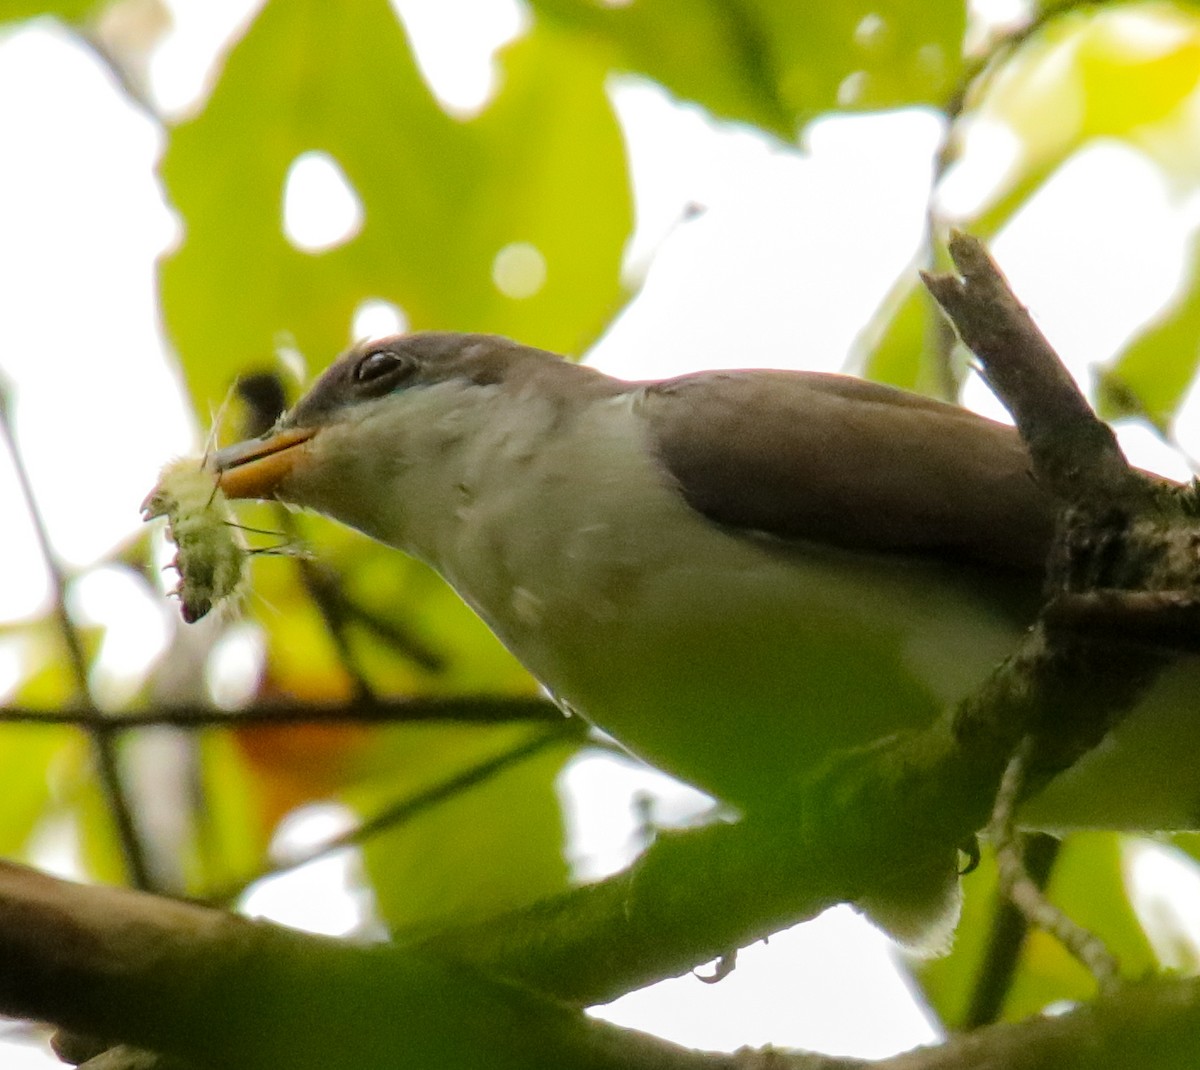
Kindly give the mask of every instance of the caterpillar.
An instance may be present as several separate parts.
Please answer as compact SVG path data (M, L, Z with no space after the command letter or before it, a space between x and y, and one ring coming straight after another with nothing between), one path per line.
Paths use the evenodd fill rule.
M238 594L245 576L245 563L249 552L232 520L227 502L219 488L216 474L206 466L206 458L188 457L171 462L162 469L158 482L141 506L144 522L165 515L168 523L167 534L178 550L171 563L179 575L179 583L171 593L179 598L182 619L190 624L200 620L217 604Z

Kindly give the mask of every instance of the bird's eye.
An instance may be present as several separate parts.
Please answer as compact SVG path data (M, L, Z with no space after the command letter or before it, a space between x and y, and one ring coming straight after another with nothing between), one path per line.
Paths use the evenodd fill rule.
M359 360L354 369L353 378L357 383L371 383L386 378L397 378L411 370L412 362L409 358L386 349L370 351Z

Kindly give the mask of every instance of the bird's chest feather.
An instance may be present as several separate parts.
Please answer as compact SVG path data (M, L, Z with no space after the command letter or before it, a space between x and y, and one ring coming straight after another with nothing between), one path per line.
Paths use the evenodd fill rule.
M564 414L536 399L514 407L508 419L491 422L487 433L463 449L452 478L454 506L443 518L434 563L509 643L528 645L569 627L596 640L619 622L628 627L649 576L660 574L672 559L667 543L679 540L696 521L666 487L645 447L626 398L611 398L581 413ZM664 533L673 530L675 539L664 542Z
M456 459L455 501L436 537L438 567L521 660L563 699L650 756L678 753L677 732L710 739L702 749L723 765L748 734L802 718L815 754L923 720L975 682L1011 645L1013 621L987 604L986 594L946 584L939 566L810 546L786 546L723 529L691 509L658 462L628 397L608 399L566 420L534 402L521 409ZM699 765L688 773L710 785L720 781Z
M629 396L618 395L570 409L544 397L474 391L466 396L431 390L413 401L421 406L376 456L355 463L383 466L365 478L390 490L355 519L348 503L311 502L428 561L440 571L524 664L561 698L644 754L739 802L754 794L766 751L788 768L931 716L940 703L970 686L1010 645L1012 621L990 613L982 598L944 585L938 568L809 546L785 546L723 529L690 508L659 462ZM738 765L748 739L763 743L754 760Z

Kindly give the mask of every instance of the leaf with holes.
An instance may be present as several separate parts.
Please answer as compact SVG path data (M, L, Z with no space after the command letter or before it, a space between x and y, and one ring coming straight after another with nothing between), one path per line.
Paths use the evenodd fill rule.
M494 331L549 348L579 353L623 299L618 270L632 215L622 138L605 94L605 65L569 37L540 28L505 51L502 90L477 118L459 122L442 111L421 77L401 28L386 0L368 0L348 7L303 0L269 2L226 60L223 73L201 115L173 129L161 169L167 191L184 224L184 243L162 264L160 282L165 323L200 411L220 401L236 373L273 365L279 344L294 344L318 368L349 343L353 314L366 302L383 299L401 309L412 327ZM313 253L283 231L284 189L293 163L315 150L337 165L362 212L361 227L338 246Z

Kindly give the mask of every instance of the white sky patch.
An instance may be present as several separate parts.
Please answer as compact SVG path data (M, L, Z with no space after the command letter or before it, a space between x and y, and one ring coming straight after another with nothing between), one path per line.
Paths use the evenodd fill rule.
M968 220L1000 196L1012 181L1025 157L1024 144L1008 125L985 117L967 116L959 128L960 154L944 175L936 193L936 204L943 217L950 222Z
M836 92L836 101L839 107L848 108L856 104L862 97L867 88L868 82L868 73L862 69L850 73L840 83Z
M523 33L529 25L529 17L522 3L512 0L392 0L392 5L404 22L419 67L435 96L448 112L463 119L478 113L499 88L499 70L495 58L496 51Z
M0 1050L3 1054L5 1070L63 1070L64 1064L45 1050L44 1042L19 1040L7 1044L2 1026L4 1021L0 1018Z
M89 563L137 529L138 507L165 457L188 450L194 427L165 357L157 328L154 261L176 234L153 171L161 146L161 131L123 99L95 58L53 23L35 23L0 40L0 100L38 102L36 107L0 108L0 187L0 290L6 302L0 332L0 371L16 384L15 425L29 473L55 548L70 565ZM30 577L41 576L41 565L17 519L12 551L0 557L0 619L30 610ZM16 503L5 512L20 518Z
M212 701L220 708L232 710L245 707L253 698L258 688L265 656L265 644L260 628L251 622L242 622L226 628L214 644L208 659L206 680Z
M408 327L407 317L401 308L390 302L382 299L372 298L361 303L352 314L351 341L369 340L381 338L406 331Z
M20 683L26 670L27 662L26 645L24 639L16 636L0 637L0 701L7 701Z
M624 88L616 95L623 122L639 100L651 99L650 110L632 124L629 141L640 225L634 249L657 250L641 292L594 347L588 362L626 379L668 376L701 369L763 366L840 370L861 327L914 256L923 232L925 204L940 122L918 109L887 115L823 120L809 130L805 152L784 149L743 127L701 119L692 107L662 107L644 85L633 95ZM655 174L645 195L640 180L643 174ZM689 205L704 209L683 223Z
M285 178L283 197L283 228L285 235L295 248L305 252L318 253L332 249L350 240L360 231L364 221L364 212L361 200L337 161L326 152L310 151L299 155L291 164Z
M1127 420L1113 424L1120 447L1128 458L1139 467L1181 482L1189 481L1194 474L1186 458L1143 421Z
M894 944L847 907L837 907L809 922L784 931L739 951L736 970L717 984L708 985L691 975L665 981L630 994L590 1012L617 1024L649 1031L679 1043L707 1050L733 1051L742 1046L791 1046L840 1055L878 1059L940 1038L914 1000L907 980L894 962Z
M679 827L691 823L715 805L708 796L634 760L608 754L587 752L569 762L560 779L571 864L575 880L595 881L624 869L645 847L642 824L647 819L658 827Z
M251 917L263 917L295 929L334 936L347 935L360 929L370 914L369 898L356 891L361 882L357 872L359 854L357 848L344 848L307 864L287 874L261 881L250 890L241 902L241 911ZM331 803L305 807L289 815L282 821L271 845L271 856L281 861L302 857L329 840L353 827L355 819L351 811Z
M146 674L166 648L170 637L169 625L164 618L161 596L148 588L141 578L126 567L108 566L89 571L72 584L69 603L73 617L79 624L104 627L104 637L91 670L89 686L97 701L110 708L117 708L135 697Z
M1113 141L1098 141L1076 153L1018 210L990 247L1014 289L1085 392L1092 397L1094 369L1109 362L1173 292L1184 270L1188 232L1181 224L1180 210L1159 170L1139 152ZM995 419L1012 422L1003 407L977 375L970 376L962 393L962 404ZM1147 453L1130 454L1134 463L1159 468L1167 464L1160 451L1135 432L1126 432L1126 442L1137 450L1143 442Z
M968 0L968 9L971 22L990 32L1009 32L1021 25L1031 17L1033 5L1027 0ZM978 47L978 42L967 41L967 48Z
M163 0L170 13L171 27L152 55L149 70L149 88L156 106L169 116L178 116L198 106L216 76L216 64L230 36L244 30L265 0Z
M1133 903L1153 949L1166 968L1193 974L1200 970L1200 875L1195 860L1173 847L1141 839L1128 841L1123 851L1127 864Z
M1023 204L991 246L1009 280L1076 378L1087 385L1091 368L1112 358L1174 289L1183 269L1187 235L1180 227L1179 216L1162 173L1140 153L1115 141L1095 141L1074 154L1030 200Z

